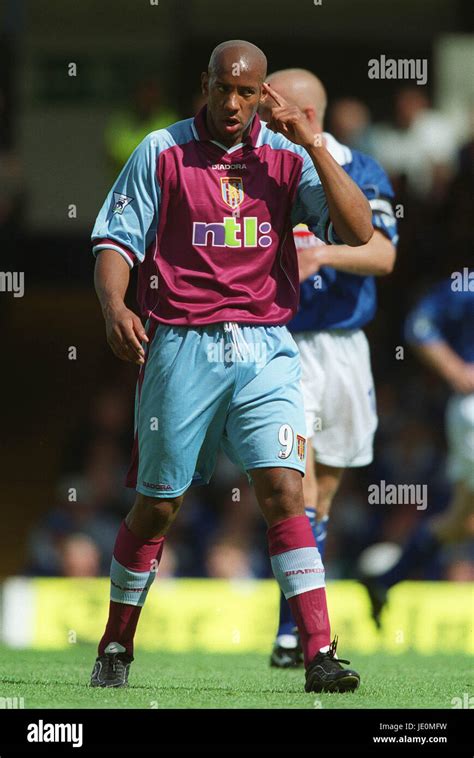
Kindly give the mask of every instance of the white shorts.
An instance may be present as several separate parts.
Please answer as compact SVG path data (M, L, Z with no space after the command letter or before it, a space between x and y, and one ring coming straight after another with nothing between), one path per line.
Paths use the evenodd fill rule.
M446 430L449 450L448 459L448 472L453 482L463 482L470 490L474 491L474 393L467 395L455 395L449 400L446 413Z
M302 332L293 335L300 351L302 375L302 387L305 409L307 437L312 439L316 461L329 466L345 468L369 465L373 458L373 440L378 422L375 400L375 394L370 362L370 351L366 335L360 330L337 330L322 332Z

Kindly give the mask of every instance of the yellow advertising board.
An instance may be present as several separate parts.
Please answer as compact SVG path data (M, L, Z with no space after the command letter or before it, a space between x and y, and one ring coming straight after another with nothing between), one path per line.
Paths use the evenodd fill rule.
M238 581L195 579L157 580L151 588L138 630L136 643L139 648L175 651L245 652L250 651L268 653L276 628L279 591L274 581ZM338 634L346 649L368 653L381 649L394 654L410 649L429 654L444 650L474 653L473 617L474 613L474 587L466 583L436 582L405 582L391 589L388 606L384 612L382 632L377 630L370 616L369 602L365 591L358 583L351 581L328 582L327 593L333 633ZM38 579L27 580L34 586L30 596L33 606L30 610L31 636L27 645L36 648L61 648L75 642L97 643L104 629L108 607L109 579Z

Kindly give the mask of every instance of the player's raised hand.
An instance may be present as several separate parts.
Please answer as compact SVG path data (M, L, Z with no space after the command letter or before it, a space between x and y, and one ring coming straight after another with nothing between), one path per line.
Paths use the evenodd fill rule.
M268 96L265 105L270 111L270 117L267 122L267 127L277 133L281 133L288 139L294 143L307 147L313 146L321 143L315 139L320 136L314 133L304 113L296 106L288 104L284 98L267 83L263 83L263 90Z
M144 364L145 354L141 342L148 342L148 338L139 317L124 305L123 307L107 311L105 316L107 340L112 350L116 356L122 360L140 364Z

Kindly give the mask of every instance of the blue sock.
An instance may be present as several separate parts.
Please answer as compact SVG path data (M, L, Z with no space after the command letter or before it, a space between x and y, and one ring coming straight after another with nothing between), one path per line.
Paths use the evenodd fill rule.
M312 529L322 561L324 560L327 532L327 527L329 519L329 516L325 516L320 520L316 520L316 512L311 509L306 509L306 514L310 521Z
M323 560L327 530L328 516L324 517L321 521L316 521L316 513L315 509L306 508L305 512L310 522L311 526L321 558ZM288 603L283 594L281 592L280 599L279 623L277 636L286 635L291 635L295 634L296 624L294 620Z
M393 567L383 574L376 578L381 584L388 589L394 585L410 577L413 572L428 561L436 553L440 546L440 542L433 533L428 522L422 520L410 536L404 547L401 555L398 561Z
M296 624L293 618L290 607L282 592L280 594L280 601L279 624L277 633L277 637L283 635L295 635Z

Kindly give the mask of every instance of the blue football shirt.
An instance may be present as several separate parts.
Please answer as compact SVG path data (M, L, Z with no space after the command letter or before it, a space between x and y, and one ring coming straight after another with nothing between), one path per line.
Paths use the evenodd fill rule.
M457 289L454 276L439 283L426 294L410 312L405 322L405 338L410 343L418 345L444 341L466 362L474 362L474 290L464 289Z
M323 266L319 271L300 284L300 302L298 312L288 326L292 332L344 329L350 330L361 328L374 317L377 305L375 280L373 276L364 276L338 271L328 266ZM387 175L376 159L340 144L330 134L325 134L328 150L365 194L372 209L372 221L374 228L380 230L395 246L398 242L397 225L392 203L394 196L393 190ZM310 245L317 245L319 240L305 227L301 224L294 232L297 249Z

